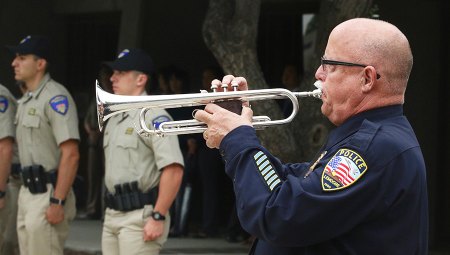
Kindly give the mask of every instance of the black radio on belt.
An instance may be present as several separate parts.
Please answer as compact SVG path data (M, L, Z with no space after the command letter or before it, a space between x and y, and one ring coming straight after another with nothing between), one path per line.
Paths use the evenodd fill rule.
M32 194L38 194L47 192L47 183L52 183L54 186L56 182L56 171L54 170L47 173L44 168L40 165L33 165L31 166L27 166L22 169L22 177L23 185L27 187Z
M133 181L135 182L119 184L114 185L115 190L115 194L107 193L105 197L105 201L106 207L119 211L126 212L142 208L146 205L155 203L157 197L158 187L153 188L148 193L143 193L138 187L138 181Z

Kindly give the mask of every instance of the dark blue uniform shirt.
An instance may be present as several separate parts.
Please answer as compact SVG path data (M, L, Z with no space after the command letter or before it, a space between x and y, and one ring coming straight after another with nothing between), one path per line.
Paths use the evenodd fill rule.
M331 132L328 140L316 157L307 163L283 164L262 147L253 128L244 125L229 133L219 146L226 165L226 172L233 181L239 218L244 229L258 237L250 254L347 254L427 254L428 232L428 222L426 170L421 150L415 135L407 119L403 115L402 105L395 105L367 111L352 117Z

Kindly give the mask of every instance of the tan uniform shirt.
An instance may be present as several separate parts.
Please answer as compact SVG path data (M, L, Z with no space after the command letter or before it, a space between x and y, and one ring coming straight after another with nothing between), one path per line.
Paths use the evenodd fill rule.
M6 206L0 209L0 254L11 254L11 250L17 243L17 237L15 221L17 214L17 200L18 188L21 183L18 179L10 178L9 184L6 188L6 198L5 196ZM0 139L9 138L15 139L15 133L14 118L17 108L17 103L14 97L7 88L0 84ZM13 150L14 150L12 162L14 164L19 162L17 154L17 146L15 142Z
M10 92L7 88L0 84L0 139L10 137L15 139L15 132L16 134L14 123L14 117L16 113L17 107L17 103L15 98ZM12 163L19 163L17 152L17 146L18 145L14 144L14 153Z
M175 163L184 166L183 158L180 150L177 136L169 136L163 137L151 136L147 138L140 137L135 130L135 124L139 124L139 110L135 110L116 115L110 118L105 129L104 137L105 165L105 185L110 193L115 193L114 185L127 182L138 181L140 190L145 192L158 185L161 171L166 166ZM172 120L170 116L165 110L159 109L152 109L147 112L146 120L151 120L153 124L157 124L163 121Z
M74 139L79 140L78 121L76 106L71 96L65 87L51 79L50 75L46 74L42 80L37 90L29 93L20 99L16 117L17 131L17 140L19 147L20 162L23 167L34 165L42 165L48 171L53 169L57 169L60 159L60 153L59 144L70 139Z

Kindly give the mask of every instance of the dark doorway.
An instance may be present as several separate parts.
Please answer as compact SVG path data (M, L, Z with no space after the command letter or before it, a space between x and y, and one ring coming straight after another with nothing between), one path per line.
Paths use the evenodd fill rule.
M117 54L117 49L119 33L120 17L120 12L111 12L109 13L100 13L73 15L67 16L67 70L66 75L67 79L66 86L73 96L77 106L79 118L79 127L81 139L80 146L80 159L78 171L78 179L77 183L74 187L77 198L77 208L84 207L86 199L86 172L88 156L87 154L88 150L87 134L84 129L83 123L86 115L89 104L94 102L95 98L95 82L99 74L101 62L113 60Z
M282 87L281 82L281 75L285 65L290 64L297 66L299 70L303 70L302 41L302 14L300 13L289 15L281 13L262 13L260 18L258 42L258 54L262 70L265 76L266 81L270 87Z
M308 42L305 38L305 26L308 26L310 19L305 19L305 15L317 13L320 4L313 2L301 1L297 2L293 1L288 3L271 1L261 5L261 10L258 29L257 49L259 61L267 83L271 87L283 87L281 78L284 68L288 65L295 66L301 79L304 71L305 53Z
M94 85L97 78L101 62L113 60L117 53L120 19L120 12L115 12L111 13L101 13L74 15L68 16L67 27L67 50L68 48L67 58L68 62L67 67L67 88L76 95L84 97L89 96L91 98L84 98L80 100L89 100L93 99ZM77 101L80 111L80 115L83 115L83 106Z

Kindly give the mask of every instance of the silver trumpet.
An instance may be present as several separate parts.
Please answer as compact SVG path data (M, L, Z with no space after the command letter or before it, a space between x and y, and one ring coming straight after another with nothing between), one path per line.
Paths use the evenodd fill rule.
M96 84L96 98L99 129L102 130L106 121L111 117L117 114L128 111L141 109L139 121L139 127L136 128L139 135L143 136L156 135L160 136L199 133L204 132L207 128L206 124L195 119L176 121L170 121L161 123L157 129L153 127L149 128L145 120L145 115L147 111L153 108L160 108L164 109L206 105L210 103L217 103L231 101L241 101L239 102L275 99L290 99L293 105L293 109L290 115L286 119L272 120L267 116L254 116L252 122L254 129L262 129L269 126L285 124L291 122L299 111L299 103L297 97L310 97L321 98L320 80L314 84L319 89L309 92L292 92L288 90L279 88L275 89L267 89L240 91L237 90L237 84L232 84L233 91L227 91L227 85L221 85L224 91L216 92L217 87L212 87L213 92L209 93L204 90L200 93L165 95L133 96L115 95L102 90L97 81Z

